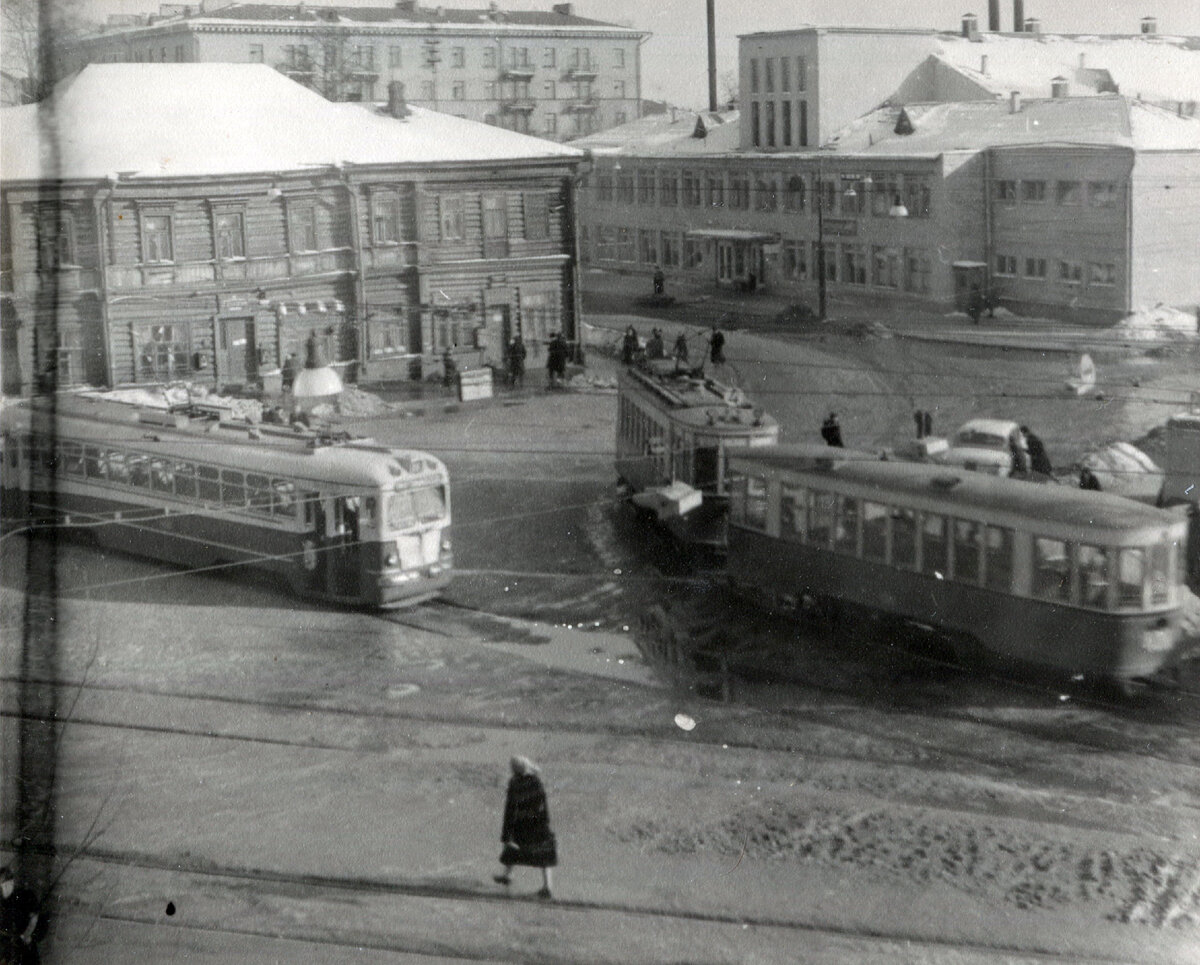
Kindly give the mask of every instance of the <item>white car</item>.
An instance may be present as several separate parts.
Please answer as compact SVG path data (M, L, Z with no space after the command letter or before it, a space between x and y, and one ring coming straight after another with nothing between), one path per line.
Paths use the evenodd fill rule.
M982 418L970 420L962 425L950 439L948 448L932 457L936 462L994 475L1009 476L1014 468L1010 439L1021 430L1016 421Z

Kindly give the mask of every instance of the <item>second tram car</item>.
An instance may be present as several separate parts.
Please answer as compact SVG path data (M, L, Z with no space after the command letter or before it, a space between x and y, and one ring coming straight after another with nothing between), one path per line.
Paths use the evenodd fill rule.
M443 463L427 453L376 446L365 440L345 440L332 444L313 433L193 419L123 404L63 396L52 409L29 403L10 404L1 412L4 516L89 533L102 546L196 568L236 564L255 566L281 575L294 592L315 599L351 606L387 607L431 598L450 581L452 564L449 478Z
M671 533L683 543L723 551L727 535L727 465L731 452L778 442L779 428L776 420L746 400L740 390L677 369L674 360L656 360L625 368L619 375L616 445L616 468L620 480L636 496L661 494L665 509L658 514Z
M1182 572L1188 522L1179 515L1113 495L1057 486L1034 486L1008 479L930 465L883 461L866 453L832 452L826 447L782 446L733 454L728 569L734 584L783 606L809 602L860 607L902 624L933 625L949 639L959 660L1041 667L1128 684L1169 666L1179 638Z

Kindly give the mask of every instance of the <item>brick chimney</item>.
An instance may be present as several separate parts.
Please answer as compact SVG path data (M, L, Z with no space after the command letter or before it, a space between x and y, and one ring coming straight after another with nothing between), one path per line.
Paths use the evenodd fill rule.
M978 19L974 13L967 13L963 15L961 27L961 37L974 41L978 39Z
M553 12L568 17L573 16L573 3L557 3L552 6Z
M387 113L394 118L401 119L409 116L410 112L406 100L404 82L393 80L388 83L388 92Z

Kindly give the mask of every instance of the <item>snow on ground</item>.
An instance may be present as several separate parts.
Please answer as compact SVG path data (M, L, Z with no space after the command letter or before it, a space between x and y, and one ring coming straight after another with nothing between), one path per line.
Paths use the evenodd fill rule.
M1141 340L1178 340L1195 339L1200 337L1200 319L1194 314L1159 304L1153 308L1141 308L1123 319L1114 329L1114 334L1121 338Z
M1156 499L1163 483L1164 475L1161 469L1141 450L1129 443L1115 442L1085 455L1077 465L1090 469L1098 480L1103 491L1138 499Z

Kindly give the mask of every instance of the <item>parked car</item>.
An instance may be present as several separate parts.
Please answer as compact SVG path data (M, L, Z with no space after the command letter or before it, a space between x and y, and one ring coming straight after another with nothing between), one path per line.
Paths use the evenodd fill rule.
M931 461L1000 476L1012 475L1013 462L1010 439L1021 430L1018 422L1008 420L980 418L967 421L950 437L948 448L932 456Z

